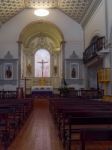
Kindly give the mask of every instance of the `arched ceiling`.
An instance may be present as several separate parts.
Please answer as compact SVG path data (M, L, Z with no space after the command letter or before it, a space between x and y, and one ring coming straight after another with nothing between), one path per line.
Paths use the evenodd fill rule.
M34 22L26 26L23 30L20 35L19 40L20 41L22 42L24 47L28 48L29 46L29 42L30 44L32 40L33 41L36 37L47 37L52 40L55 46L55 48L58 48L56 49L60 48L60 45L61 43L64 39L62 34L60 30L53 24L49 22L46 22L40 21L38 22Z
M97 1L95 0L0 0L0 22L3 23L10 19L10 18L14 16L26 8L56 8L62 11L67 15L76 21L80 23L86 12L93 1Z

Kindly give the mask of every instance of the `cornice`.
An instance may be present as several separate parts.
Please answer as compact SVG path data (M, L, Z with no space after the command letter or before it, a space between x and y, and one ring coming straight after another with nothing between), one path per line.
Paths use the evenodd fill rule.
M102 1L103 0L93 0L93 1L88 9L85 14L81 22L82 27L84 28L88 22L91 17L94 13Z

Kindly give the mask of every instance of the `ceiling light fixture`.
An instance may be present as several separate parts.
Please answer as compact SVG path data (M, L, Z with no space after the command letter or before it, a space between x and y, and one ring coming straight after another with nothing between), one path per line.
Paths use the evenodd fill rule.
M49 11L45 9L38 9L34 11L34 13L36 16L40 16L41 17L49 15Z

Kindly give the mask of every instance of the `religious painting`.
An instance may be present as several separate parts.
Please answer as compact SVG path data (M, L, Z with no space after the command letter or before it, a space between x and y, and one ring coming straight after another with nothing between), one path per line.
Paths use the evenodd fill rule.
M70 70L71 68L70 72L70 76L72 79L76 79L79 78L79 64L77 63L71 63L71 67Z
M4 79L7 80L12 80L13 78L13 64L11 63L5 63L4 66Z

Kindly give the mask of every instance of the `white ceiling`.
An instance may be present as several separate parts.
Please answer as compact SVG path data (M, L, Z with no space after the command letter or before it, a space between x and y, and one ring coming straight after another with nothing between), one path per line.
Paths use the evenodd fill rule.
M94 0L0 0L0 22L3 23L4 23L11 18L17 14L21 11L26 8L56 8L62 11L67 15L76 21L80 23L84 15L88 8Z

